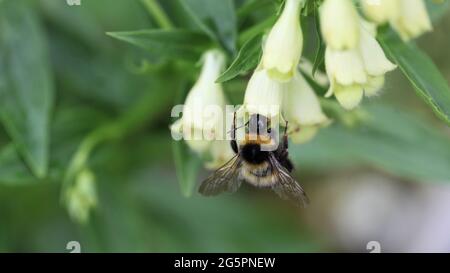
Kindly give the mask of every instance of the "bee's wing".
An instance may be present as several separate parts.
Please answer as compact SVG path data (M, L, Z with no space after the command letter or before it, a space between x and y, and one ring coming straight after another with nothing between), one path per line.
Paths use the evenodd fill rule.
M304 190L292 176L286 168L280 164L280 163L272 153L269 157L270 162L272 166L272 171L274 176L276 177L277 181L271 188L283 199L292 201L299 205L305 206L309 204L309 200Z
M223 192L228 192L233 193L237 191L240 186L242 182L239 178L239 175L242 162L239 155L235 155L233 158L216 171L209 177L201 183L199 190L200 193L205 196L214 196L219 194Z

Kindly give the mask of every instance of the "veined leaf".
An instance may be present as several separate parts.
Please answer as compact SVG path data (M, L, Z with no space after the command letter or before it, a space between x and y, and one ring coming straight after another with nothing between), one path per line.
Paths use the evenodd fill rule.
M278 16L274 15L269 17L260 23L251 27L248 29L242 32L239 37L239 44L244 44L249 40L262 33L269 29L273 26L276 21L277 17Z
M385 35L380 35L379 40L387 55L398 64L403 73L413 85L416 92L427 104L429 104L437 115L439 117L450 125L450 89L447 82L431 59L413 44L409 43L405 43L395 34L390 32Z
M236 58L231 65L217 80L218 83L226 82L234 78L239 75L247 72L255 68L258 64L260 60L262 53L262 36L255 36L246 43L243 46L239 52Z
M237 21L234 4L234 0L178 0L185 10L188 15L193 19L200 30L207 34L210 38L223 44L226 49L232 52L235 51L237 32Z
M149 29L147 30L143 30L124 32L108 32L107 34L117 39L127 42L144 49L158 57L184 59L192 61L197 61L209 44L207 37L200 33L184 30L171 30Z
M36 182L37 180L22 161L13 144L11 144L4 147L0 150L0 184L22 185Z
M40 178L46 177L49 158L49 124L50 114L53 107L53 82L45 39L38 20L32 8L21 0L0 2L0 118L20 154L25 160L35 175Z

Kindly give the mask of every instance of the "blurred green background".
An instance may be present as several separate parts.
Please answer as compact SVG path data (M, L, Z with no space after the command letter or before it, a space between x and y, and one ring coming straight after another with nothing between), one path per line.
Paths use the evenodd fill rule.
M369 241L379 241L384 251L450 251L450 131L415 94L410 84L399 71L389 74L383 94L369 102L356 112L339 114L332 126L322 130L312 143L291 147L291 154L297 168L296 175L309 194L312 204L306 209L297 208L281 200L270 191L260 190L245 185L237 194L205 199L196 193L190 198L182 197L175 170L169 129L171 108L193 83L199 68L192 63L168 61L107 36L106 32L155 28L156 24L140 0L81 0L81 6L70 6L63 0L10 1L21 3L16 7L4 0L0 3L1 75L2 86L13 80L48 91L36 92L38 105L24 103L25 109L9 109L21 96L12 98L0 91L0 105L3 124L0 128L0 252L68 252L65 245L70 241L79 241L83 252L301 252L344 251L367 252L366 246ZM69 217L62 194L66 171L75 153L91 145L87 165L94 175L98 200L88 222L81 225ZM417 44L430 55L446 78L450 81L450 38L450 16L435 23L435 31L422 37ZM243 1L236 1L236 7L241 7L238 20L241 29L251 26L272 12L276 1L263 1L265 7L247 15ZM226 93L237 103L242 97L247 79L242 77L225 84ZM173 21L182 23L183 15L177 14L170 1L163 3ZM25 120L18 132L26 133L23 139L13 133L9 122ZM49 117L49 124L39 118L41 111ZM306 57L314 50L313 40L306 50ZM198 181L207 176L207 171L200 171ZM32 158L43 158L36 162Z

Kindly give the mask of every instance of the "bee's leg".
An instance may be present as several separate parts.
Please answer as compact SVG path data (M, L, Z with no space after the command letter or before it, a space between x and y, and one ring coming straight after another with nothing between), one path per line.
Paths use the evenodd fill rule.
M285 147L283 147L286 151L288 148L288 125L289 123L286 119L285 124L285 128L283 138L283 146Z
M287 132L288 128L288 121L285 121L286 123L283 136L280 144L276 152L277 159L281 162L288 158L288 136Z
M285 158L285 160L281 162L280 163L290 172L292 172L294 168L294 167L290 159L289 158Z
M236 112L234 112L233 118L233 122L231 130L231 142L230 142L232 150L237 154L238 152L238 147L236 139Z
M292 163L289 158L288 147L288 121L285 121L285 126L284 133L282 139L282 141L279 146L277 151L276 152L276 157L282 166L286 168L289 172L293 172L294 167Z

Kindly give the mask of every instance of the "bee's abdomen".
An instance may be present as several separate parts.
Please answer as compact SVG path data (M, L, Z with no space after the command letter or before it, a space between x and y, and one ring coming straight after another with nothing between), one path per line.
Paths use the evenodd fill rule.
M273 185L276 181L271 168L267 161L266 161L261 164L255 165L245 163L241 171L241 177L247 182L255 186L260 187L268 187Z

